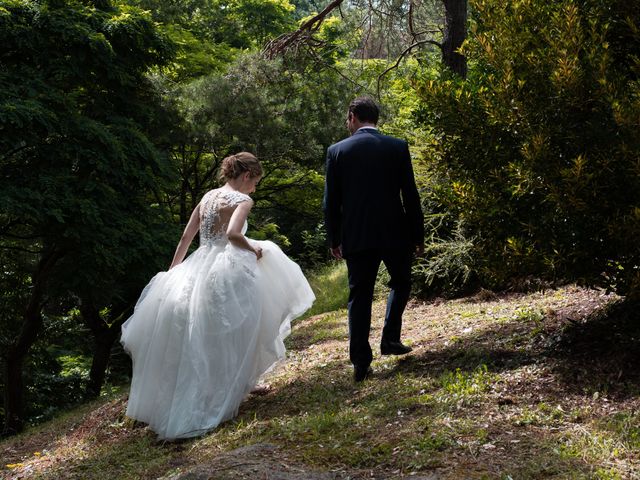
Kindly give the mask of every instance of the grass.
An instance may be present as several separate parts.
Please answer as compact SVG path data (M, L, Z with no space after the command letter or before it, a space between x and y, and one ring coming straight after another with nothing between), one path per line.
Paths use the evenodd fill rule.
M633 314L626 317L617 309L615 299L597 292L568 287L543 293L495 295L487 299L473 297L450 301L412 302L406 311L403 337L415 350L405 357L382 357L375 352L373 379L354 385L348 362L346 312L330 288L327 302L334 310L297 321L287 342L288 358L268 379L272 391L265 396L250 396L241 407L238 416L202 438L178 442L158 442L151 431L124 418L125 396L117 394L0 444L1 477L90 479L165 478L206 464L218 472L210 478L267 478L286 466L312 479L315 471L329 472L339 479L394 478L435 475L443 479L640 479L640 376L637 372L638 345L629 339L638 338L639 323ZM219 461L239 447L273 444L277 451L254 461L239 456L222 467ZM372 344L379 338L384 308L382 300L375 303ZM254 468L273 459L269 472L259 477ZM323 277L335 279L344 273L326 271Z
M326 266L322 267L308 275L308 280L316 296L316 300L310 310L305 314L303 318L307 318L311 316L344 308L347 305L348 293L347 271L345 262L333 263Z

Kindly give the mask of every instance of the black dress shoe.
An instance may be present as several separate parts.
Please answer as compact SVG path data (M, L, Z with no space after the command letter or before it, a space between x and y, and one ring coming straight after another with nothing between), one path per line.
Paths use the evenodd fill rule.
M383 355L403 355L408 353L412 351L411 347L404 345L400 342L387 341L383 341L380 345L381 353Z
M357 382L361 382L369 377L373 372L369 365L365 366L362 366L354 365L354 381Z

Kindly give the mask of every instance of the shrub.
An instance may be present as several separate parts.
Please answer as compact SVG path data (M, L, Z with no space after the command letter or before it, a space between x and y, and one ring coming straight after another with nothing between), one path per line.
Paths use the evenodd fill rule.
M637 295L640 289L640 250L636 239L640 236L640 140L637 127L640 116L640 29L640 8L636 2L583 0L502 2L498 0L476 0L471 2L473 23L464 50L470 65L468 80L453 78L443 72L438 80L424 79L417 85L422 101L418 119L431 129L436 139L426 156L437 173L449 183L439 194L447 213L464 224L474 243L465 255L474 258L483 282L503 285L513 276L534 275L553 280L569 280L592 286L602 286L622 294Z

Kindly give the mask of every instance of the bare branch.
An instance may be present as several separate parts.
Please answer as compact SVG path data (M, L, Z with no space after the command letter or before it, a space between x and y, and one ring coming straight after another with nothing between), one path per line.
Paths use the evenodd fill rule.
M426 30L419 32L415 34L417 38L418 37L424 35L428 33L433 34L438 33L442 33L442 30L440 29L438 30Z
M44 251L42 250L38 251L30 250L26 248L4 245L0 245L0 249L5 250L9 250L18 251L31 254L40 254Z
M382 78L388 73L392 70L398 67L400 63L404 58L407 55L416 47L421 46L427 44L431 44L436 46L442 50L442 45L438 42L434 40L429 39L416 42L411 45L404 50L398 57L395 63L379 75L377 81L377 88L378 98L380 95L380 87Z
M360 57L363 61L365 59L366 51L366 46L369 42L370 37L373 29L373 23L371 14L369 13L363 17L358 27L364 29L366 24L369 24L366 27L366 33L363 38L360 42L361 47L359 49L361 54Z
M19 235L6 231L1 233L1 235L12 239L21 240L34 240L42 237L42 235L32 234L34 235Z
M385 11L374 6L374 4L372 0L368 0L369 7L369 11L377 14L381 17L385 17L398 18L398 16L394 13Z
M346 80L363 91L366 90L366 87L349 77L333 65L329 63L320 57L314 49L309 49L309 52L315 60L323 65L330 70L334 71L336 73L342 78Z

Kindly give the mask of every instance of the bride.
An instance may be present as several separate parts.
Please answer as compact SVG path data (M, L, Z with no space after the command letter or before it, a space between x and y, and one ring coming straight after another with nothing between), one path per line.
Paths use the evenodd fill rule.
M247 194L253 193L262 175L262 166L253 154L242 152L223 159L220 176L226 180L225 186L207 192L194 210L178 245L169 271L158 273L144 289L133 314L123 325L121 342L133 361L133 374L126 416L147 423L162 439L183 438L200 435L236 415L241 402L256 384L260 376L286 355L283 340L290 333L290 321L308 309L315 298L299 267L272 242L248 240L245 236L246 220L254 202ZM198 231L200 235L200 247L183 261L189 246Z

